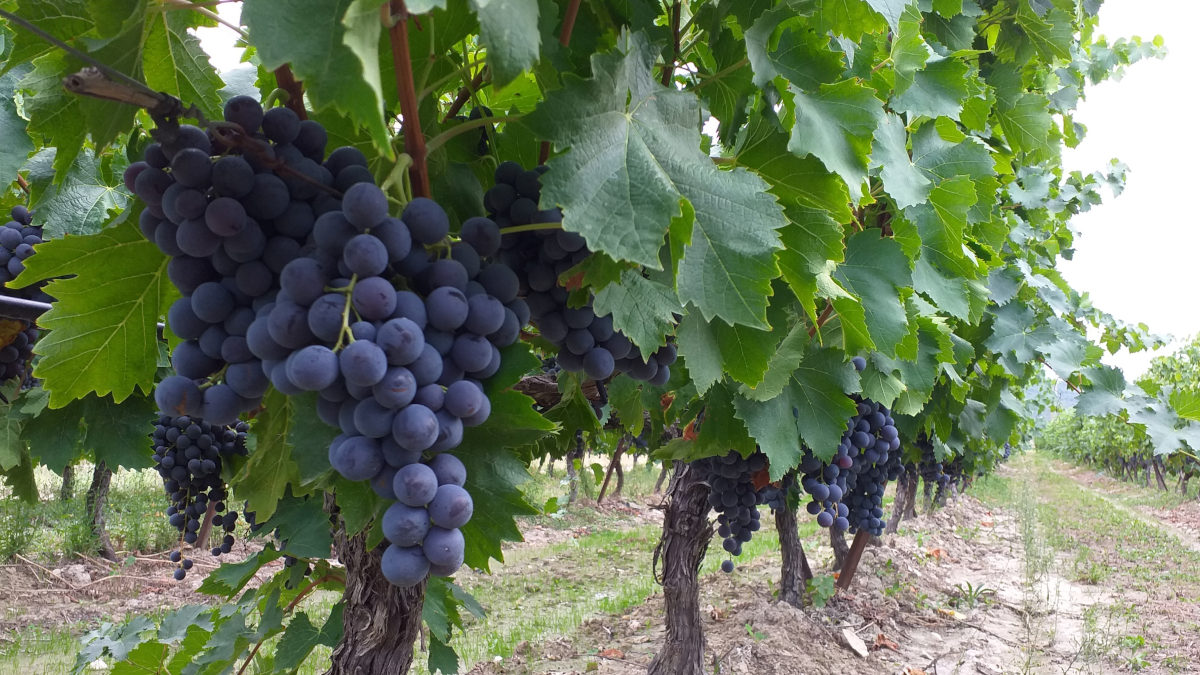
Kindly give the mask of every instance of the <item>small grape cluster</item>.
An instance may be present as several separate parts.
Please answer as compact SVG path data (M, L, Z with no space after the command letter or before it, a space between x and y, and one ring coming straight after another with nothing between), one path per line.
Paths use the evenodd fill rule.
M740 556L743 545L751 540L754 532L760 529L759 499L754 482L754 475L766 469L767 459L765 455L757 451L747 459L734 450L724 456L705 458L692 463L693 468L697 468L706 475L710 487L709 504L718 514L718 535L723 539L722 548L732 556ZM722 571L732 572L734 566L732 560L728 559L722 563Z
M473 500L465 489L466 469L460 460L450 454L437 454L427 461L406 465L396 472L394 483L396 502L385 511L381 524L384 535L391 545L384 552L381 563L382 573L391 583L403 587L417 585L428 575L450 576L463 564L465 551L464 537L459 529L469 521L473 513Z
M0 349L0 382L5 382L15 379L25 385L32 381L30 365L33 355L33 346L38 337L38 329L27 322L20 322L22 328L14 334L10 342Z
M499 257L520 276L531 320L542 336L558 349L557 360L562 369L572 372L584 372L590 378L599 381L621 372L660 387L670 379L670 366L676 359L676 347L669 343L647 358L622 332L614 330L612 315L596 315L591 292L581 306L570 306L569 291L558 282L562 274L583 262L591 254L584 239L580 234L559 229L507 233L503 238ZM502 228L540 223L562 223L562 211L556 208L540 210L540 177L547 167L525 170L515 162L505 161L495 170L495 185L485 193L484 203L495 223Z
M196 544L203 519L211 506L213 510L212 525L225 531L222 542L210 550L213 556L230 552L234 539L232 534L238 518L237 511L227 509L228 491L221 477L222 457L246 453L244 441L248 425L240 421L234 426L221 426L187 416L161 415L151 436L154 447L153 459L171 503L167 510L169 521L181 534L181 544L170 555L170 560L178 565L174 573L176 580L183 580L193 561L182 556L183 543Z
M806 509L810 515L814 515L819 526L842 531L864 529L879 534L887 524L882 519L882 498L886 482L898 476L901 466L899 459L900 440L894 421L887 406L853 395L857 413L849 420L831 463L821 462L808 450L800 463L801 485L810 498ZM852 359L853 366L860 371L866 367L866 360L857 356Z
M34 246L43 243L42 226L32 226L32 215L24 205L13 206L10 214L11 218L0 230L0 283L6 283L16 278L25 268L24 261L34 254Z
M24 270L24 261L35 253L33 246L42 243L42 227L32 225L32 215L24 205L16 205L10 211L11 220L0 228L0 287L12 280ZM33 356L33 346L38 337L38 328L29 322L19 320L19 328L12 333L10 341L0 349L0 383L16 379L25 387L33 385L30 366ZM18 297L48 301L53 299L42 293L39 287L14 292Z

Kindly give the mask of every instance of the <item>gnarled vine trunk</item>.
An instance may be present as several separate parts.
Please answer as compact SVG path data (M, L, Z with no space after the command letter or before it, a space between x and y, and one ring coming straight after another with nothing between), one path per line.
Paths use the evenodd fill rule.
M60 490L60 501L68 501L74 496L75 468L74 462L65 466L62 473L62 482Z
M840 571L843 567L850 550L845 538L845 532L833 528L829 528L831 545L834 555L832 566L833 571Z
M700 472L681 462L676 462L674 478L668 492L669 502L665 513L662 537L655 554L656 568L661 561L662 569L660 580L663 587L666 613L666 639L649 666L648 675L701 675L706 672L703 664L705 643L700 610L698 577L699 569L713 532L708 519L710 508L708 501L709 488Z
M782 558L780 588L780 600L796 607L802 607L808 582L813 576L798 535L798 523L796 510L788 507L774 511L776 528L779 536Z
M97 461L93 473L92 481L86 494L85 504L92 530L98 541L99 555L107 560L116 561L117 557L107 532L105 516L105 509L112 478L112 472L103 461Z
M896 480L896 493L893 514L885 529L885 533L890 534L896 533L900 522L906 518L912 519L916 517L915 507L918 478L915 470L907 470Z
M1164 479L1163 467L1160 457L1154 457L1151 461L1154 471L1157 484L1162 491L1168 491L1168 488Z
M425 583L409 589L400 589L386 580L380 570L380 559L387 546L387 541L369 551L366 546L367 531L350 537L339 527L335 536L338 559L345 565L346 579L344 598L344 632L331 657L332 666L327 675L372 675L384 673L407 674L414 656L414 647L421 625Z

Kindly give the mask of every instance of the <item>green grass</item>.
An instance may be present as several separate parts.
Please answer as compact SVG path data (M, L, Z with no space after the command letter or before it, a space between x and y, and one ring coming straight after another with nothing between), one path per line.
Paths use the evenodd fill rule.
M82 464L78 467L74 493L69 500L59 499L60 478L42 466L35 474L42 499L34 505L9 497L0 498L0 560L9 560L18 554L39 562L48 563L70 560L77 554L94 555L99 544L91 530L87 513L85 495L92 473L91 465ZM105 513L110 540L116 550L141 553L165 550L175 545L178 534L168 523L165 513L168 503L157 474L150 469L137 471L117 470L113 476Z

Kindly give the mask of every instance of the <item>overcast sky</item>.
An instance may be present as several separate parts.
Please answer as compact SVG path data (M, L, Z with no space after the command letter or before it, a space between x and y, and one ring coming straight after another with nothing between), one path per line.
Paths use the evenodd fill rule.
M1162 34L1169 53L1165 59L1141 62L1128 69L1122 79L1109 81L1088 90L1075 118L1089 129L1081 146L1064 154L1065 169L1089 172L1104 167L1111 158L1118 158L1131 167L1125 192L1115 200L1105 192L1106 203L1074 219L1079 232L1074 260L1062 262L1061 269L1072 286L1091 295L1094 305L1126 321L1147 323L1152 331L1183 337L1200 332L1200 304L1194 301L1200 264L1200 212L1200 174L1188 169L1200 154L1200 136L1194 126L1199 111L1200 97L1195 88L1200 70L1200 40L1193 35L1200 26L1200 0L1107 0L1101 9L1100 32L1112 41L1119 37L1140 36L1147 40ZM237 66L242 52L233 48L234 34L224 26L198 31L216 67L224 71ZM1151 357L1145 353L1106 357L1106 361L1123 368L1131 379L1146 368ZM231 22L237 22L239 4L222 4L218 11Z
M1200 154L1200 139L1195 130L1200 43L1194 32L1200 25L1200 3L1195 0L1106 0L1100 14L1100 32L1111 39L1136 35L1148 40L1162 34L1168 51L1166 59L1140 62L1129 68L1121 80L1111 80L1089 90L1075 118L1089 129L1078 149L1068 151L1063 159L1067 168L1091 172L1115 156L1131 167L1125 192L1073 220L1080 233L1073 261L1062 261L1061 270L1075 289L1088 292L1096 306L1124 320L1149 324L1152 331L1183 337L1200 332L1200 305L1193 300L1200 266L1200 212L1191 200L1200 193L1193 167ZM1130 377L1143 371L1151 358L1143 354L1122 354L1105 360L1122 367Z

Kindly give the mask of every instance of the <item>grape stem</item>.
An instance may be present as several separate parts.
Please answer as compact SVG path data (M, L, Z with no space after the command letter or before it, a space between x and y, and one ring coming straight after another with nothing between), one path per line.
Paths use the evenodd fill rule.
M346 297L342 318L342 327L336 344L333 349L334 352L338 352L346 345L355 341L349 327L349 321L351 305L351 295L357 280L357 274L351 276L349 285L343 289L337 289L337 292L345 293Z
M408 22L409 16L404 0L390 0L389 35L397 88L403 121L403 130L405 142L405 151L413 157L413 165L410 169L414 196L430 197L431 193L427 162L427 151L419 117L419 107L414 82L408 37Z
M808 333L810 338L814 336L821 327L831 318L833 311L833 307L832 302L827 300L827 303L822 313L818 318L813 327L809 329Z
M543 223L533 223L524 225L512 226L500 229L499 231L502 236L508 234L513 234L522 232L544 230L558 230L562 229L562 222L545 222Z
M443 119L443 125L451 119L457 114L471 97L473 93L479 89L482 85L489 72L488 66L484 65L469 83L464 84L457 94L455 99L446 113Z
M284 609L283 613L285 616L290 614L301 601L315 590L321 584L328 581L340 578L339 576L330 573L313 580L298 593L296 597L292 599ZM245 661L237 672L237 675L243 675L248 667L267 638L266 635L257 642L249 653Z
M679 58L680 53L681 37L680 27L681 17L681 0L674 0L671 12L671 28L673 39L673 47L672 58L664 66L661 82L663 86L669 86L674 75L675 68Z
M285 106L292 110L301 120L306 120L308 116L303 101L303 83L296 79L289 65L285 63L274 71L278 86L286 91L290 95L284 102Z
M491 117L485 116L460 123L430 139L426 147L427 153L432 153L453 138L467 132L490 124L503 123L521 119L524 115L512 115L508 116Z

